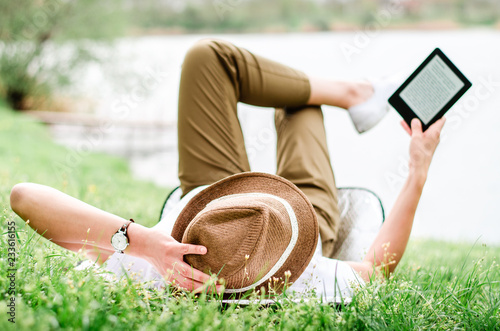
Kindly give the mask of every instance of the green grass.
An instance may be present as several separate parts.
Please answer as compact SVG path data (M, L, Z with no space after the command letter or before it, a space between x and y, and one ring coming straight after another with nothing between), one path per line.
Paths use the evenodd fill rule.
M14 325L8 322L9 285L7 252L8 244L7 223L16 221L17 245L16 278L15 282L16 322L15 327L20 330L78 329L129 330L251 329L264 330L270 328L287 330L318 329L373 329L377 330L428 329L500 330L500 268L496 260L500 254L500 247L432 241L412 241L398 270L389 281L369 284L357 292L351 304L340 311L316 300L297 304L285 300L281 305L268 307L251 306L247 307L226 306L187 294L171 295L167 292L145 289L126 280L119 282L106 281L94 272L72 270L80 258L74 254L61 249L37 235L21 220L11 212L8 203L10 189L16 182L31 181L52 186L87 202L126 218L133 217L143 224L152 225L156 221L166 190L132 178L125 162L121 159L95 154L84 155L79 163L62 171L60 166L72 152L53 143L44 127L21 115L15 114L0 105L0 214L2 233L0 240L0 330L14 329Z

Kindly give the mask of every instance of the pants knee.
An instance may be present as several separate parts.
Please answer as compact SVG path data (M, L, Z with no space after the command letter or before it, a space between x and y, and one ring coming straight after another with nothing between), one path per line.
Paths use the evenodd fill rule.
M216 41L213 39L202 39L198 41L192 46L191 46L185 56L183 65L199 64L204 62L209 59L215 55L216 47Z
M193 46L191 46L185 56L184 60L183 67L188 66L198 66L203 65L217 59L217 55L227 52L231 47L225 47L231 45L229 42L210 38L198 40Z

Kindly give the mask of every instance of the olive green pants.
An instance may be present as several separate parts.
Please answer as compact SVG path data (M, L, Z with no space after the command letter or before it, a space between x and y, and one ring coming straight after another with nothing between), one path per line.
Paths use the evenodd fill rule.
M277 134L277 174L291 181L301 189L310 200L317 213L324 256L331 256L340 221L337 200L336 186L328 152L322 110L317 106L304 106L310 97L310 86L308 78L304 73L278 63L253 54L228 42L217 40L201 40L188 51L183 63L180 85L178 123L179 175L183 195L199 186L213 183L228 176L242 172L250 171L243 135L237 115L237 103L242 102L253 105L276 108L275 119Z

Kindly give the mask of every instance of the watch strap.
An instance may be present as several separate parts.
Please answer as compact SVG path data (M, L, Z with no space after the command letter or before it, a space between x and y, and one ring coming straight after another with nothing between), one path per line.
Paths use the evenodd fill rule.
M131 223L135 223L136 222L132 219L130 219L130 221L124 224L120 229L124 234L124 235L127 236L127 240L128 238L127 233L128 227L129 227Z

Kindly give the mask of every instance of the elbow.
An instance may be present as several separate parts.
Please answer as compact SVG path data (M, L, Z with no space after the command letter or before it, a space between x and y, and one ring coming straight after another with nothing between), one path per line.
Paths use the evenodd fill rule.
M27 198L29 197L30 183L21 183L17 184L12 188L10 196L10 201L11 209L17 214L22 217L23 211L26 204Z

